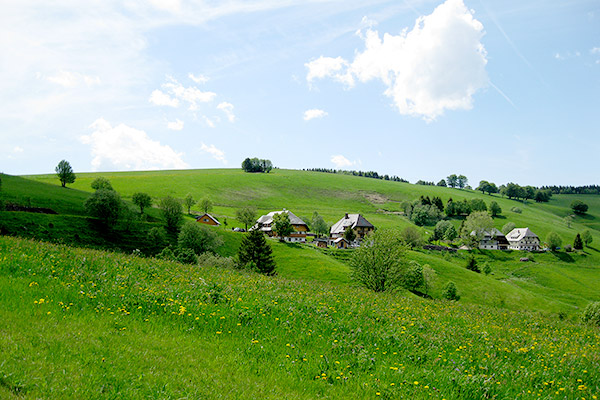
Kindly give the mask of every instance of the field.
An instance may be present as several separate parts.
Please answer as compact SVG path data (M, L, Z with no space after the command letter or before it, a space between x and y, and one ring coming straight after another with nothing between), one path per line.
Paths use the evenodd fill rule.
M0 398L330 398L431 398L462 399L485 398L596 399L600 392L600 335L598 329L529 313L443 301L427 301L405 293L377 294L343 285L265 277L234 270L189 266L119 254L35 242L0 236L0 355Z

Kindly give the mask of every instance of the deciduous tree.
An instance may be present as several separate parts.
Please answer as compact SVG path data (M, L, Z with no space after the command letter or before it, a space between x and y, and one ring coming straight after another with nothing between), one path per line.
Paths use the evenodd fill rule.
M159 207L162 212L163 217L166 225L167 230L172 232L176 232L183 218L183 208L180 200L168 196L160 200Z
M294 230L294 229L290 222L289 215L285 212L281 212L273 216L273 221L272 228L275 233L279 236L280 240L284 240L284 238L290 235Z
M191 207L196 204L196 199L195 201L192 195L193 194L188 193L184 199L184 205L186 206L188 214L191 214Z
M313 232L317 234L317 238L328 233L328 227L323 218L315 211L313 214L311 221L312 228Z
M58 164L55 169L55 171L61 183L62 187L66 187L66 184L74 183L76 176L69 162L65 160L61 160Z
M239 208L236 212L236 219L240 222L245 225L245 229L248 230L248 225L252 226L256 221L256 211L257 210L252 207L247 206L240 209Z
M99 219L108 227L112 226L118 219L122 204L119 194L113 190L100 189L92 193L85 202L84 206L89 215Z
M199 205L200 209L205 213L207 213L211 211L213 207L213 202L207 197L206 197L201 200L200 199Z
M152 198L147 193L137 192L133 194L132 198L132 202L140 208L140 214L143 214L145 208L151 207L152 203Z

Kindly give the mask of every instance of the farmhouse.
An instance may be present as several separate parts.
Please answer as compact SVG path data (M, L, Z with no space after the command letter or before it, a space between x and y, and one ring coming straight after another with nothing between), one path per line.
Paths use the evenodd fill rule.
M517 250L536 251L540 251L540 241L537 235L532 232L529 228L515 228L505 236L509 243L508 248L510 249Z
M196 217L196 221L200 223L201 223L214 226L220 226L220 222L214 217L207 213L204 214Z
M272 228L274 215L282 213L286 213L294 230L289 236L282 238L286 241L291 242L305 242L308 230L309 230L307 224L300 218L285 208L281 211L274 211L260 217L255 225L251 228L252 230L259 229L264 233L271 237L276 235Z
M334 239L331 240L331 245L336 248L339 249L346 249L349 247L349 243L345 238L341 237Z
M496 228L493 228L489 231L484 232L483 237L479 243L479 249L498 250L507 250L509 247L509 243L504 234ZM470 234L475 235L475 231Z
M346 213L344 217L331 227L330 234L333 239L339 238L343 237L344 233L348 228L353 229L356 236L358 240L362 240L366 235L373 231L375 227L360 214L350 214Z

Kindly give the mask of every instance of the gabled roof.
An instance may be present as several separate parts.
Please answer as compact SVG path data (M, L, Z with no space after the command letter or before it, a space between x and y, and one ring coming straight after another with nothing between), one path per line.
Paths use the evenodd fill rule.
M300 218L288 210L283 209L282 211L274 211L260 217L257 221L258 224L264 224L269 225L273 223L273 219L274 215L279 214L284 212L288 214L290 221L291 225L303 225L307 226L307 224Z
M510 241L517 241L521 240L526 237L538 238L538 236L532 232L529 228L515 228L505 236Z
M496 228L492 228L491 230L483 232L483 239L488 240L492 238L504 237L504 234ZM476 233L477 232L473 231L472 231L470 235L475 237Z
M357 227L361 227L374 228L374 226L369 222L360 214L346 214L344 217L331 227L330 234L342 234L349 226L352 230Z
M206 216L212 220L218 225L220 225L220 222L214 217L207 213L203 214L199 216L195 216L197 222L198 221L205 216Z

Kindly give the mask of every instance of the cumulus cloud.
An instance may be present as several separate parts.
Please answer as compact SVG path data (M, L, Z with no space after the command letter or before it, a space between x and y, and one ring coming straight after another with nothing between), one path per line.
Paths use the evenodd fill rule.
M149 99L150 102L154 104L159 106L163 106L178 107L179 105L179 99L171 97L167 94L158 89L153 91Z
M234 122L236 118L233 112L234 107L233 104L226 102L221 102L221 103L217 105L217 108L225 113L227 117L230 122Z
M336 167L337 168L342 168L349 167L355 164L355 162L352 162L342 155L332 155L330 160Z
M181 158L182 154L174 151L170 146L161 144L157 141L153 140L143 131L121 124L114 127L103 118L99 118L89 127L95 131L91 134L80 137L81 142L91 146L91 153L93 157L92 166L95 171L100 168L133 170L176 169L182 169L190 167Z
M165 105L174 107L178 107L182 103L187 103L188 109L194 111L198 109L200 103L209 103L216 97L216 93L207 91L202 91L195 87L186 87L170 76L168 82L161 85L161 90L154 90L151 95L150 102L157 105Z
M225 157L225 153L221 150L217 148L212 144L208 147L205 143L201 143L201 147L200 150L211 155L214 159L221 162L226 165L228 163Z
M70 71L65 71L63 70L55 75L49 76L46 78L48 82L54 83L67 88L73 88L84 85L89 87L101 84L100 78L97 76L92 76Z
M178 119L175 120L177 121L168 122L167 127L168 129L173 130L179 131L183 129L184 127L184 121L182 121Z
M13 149L13 153L17 154L25 152L23 148L19 146L15 146Z
M445 110L467 110L472 108L473 96L477 91L487 86L489 81L485 67L487 63L487 54L480 40L484 34L483 26L465 6L462 0L448 0L433 11L430 15L419 17L412 30L405 29L399 36L384 33L381 37L378 32L368 28L365 33L360 33L365 43L365 50L356 53L353 61L349 62L340 57L334 58L323 56L305 65L308 69L307 80L309 84L316 79L329 78L343 82L351 88L354 81L367 82L373 80L381 80L386 86L385 95L389 96L401 114L420 117L428 121L434 120L443 114Z
M191 73L189 73L188 76L191 80L198 84L204 84L208 82L209 78L203 75L197 75L197 76Z
M309 109L304 112L304 120L307 121L318 118L322 118L328 115L329 114L325 111L320 109Z

